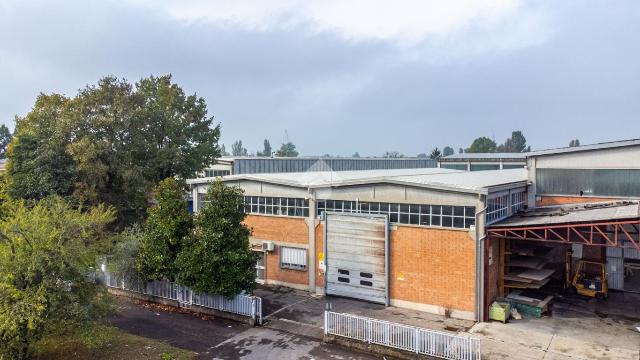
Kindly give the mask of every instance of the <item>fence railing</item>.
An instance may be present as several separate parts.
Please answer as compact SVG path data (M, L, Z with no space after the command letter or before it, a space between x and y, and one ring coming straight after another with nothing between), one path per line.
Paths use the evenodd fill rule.
M249 317L255 320L257 324L262 324L262 299L259 297L240 294L230 298L225 298L224 296L211 294L202 294L195 292L188 287L164 280L160 281L152 281L145 284L140 282L132 281L128 283L122 279L118 279L105 270L102 277L106 286L166 299L177 301L181 306L186 307L194 305Z
M447 359L460 360L481 360L480 339L455 334L431 330L348 314L325 311L324 326L325 334L335 335L373 344L376 344L425 355Z

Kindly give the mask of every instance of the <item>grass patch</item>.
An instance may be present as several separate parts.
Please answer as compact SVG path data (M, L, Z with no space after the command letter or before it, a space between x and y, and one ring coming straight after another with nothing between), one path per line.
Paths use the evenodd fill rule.
M77 336L53 337L47 338L37 344L34 359L39 360L69 359L86 360L110 360L133 359L178 360L186 360L195 359L196 353L174 347L162 341L142 337L130 334L113 327L105 326L97 326L88 331Z

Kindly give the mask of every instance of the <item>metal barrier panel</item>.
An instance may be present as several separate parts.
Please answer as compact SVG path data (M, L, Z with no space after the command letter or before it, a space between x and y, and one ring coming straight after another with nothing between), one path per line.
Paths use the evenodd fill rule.
M426 329L348 314L337 313L325 311L325 334L340 336L364 342L376 344L435 357L456 360L481 360L480 339L460 335Z
M228 299L221 295L209 294L200 294L187 287L163 280L152 281L145 284L126 284L123 280L119 281L108 272L104 272L105 286L176 301L182 306L196 305L221 311L232 313L249 317L255 320L258 324L262 324L262 302L260 297L251 296L240 294Z

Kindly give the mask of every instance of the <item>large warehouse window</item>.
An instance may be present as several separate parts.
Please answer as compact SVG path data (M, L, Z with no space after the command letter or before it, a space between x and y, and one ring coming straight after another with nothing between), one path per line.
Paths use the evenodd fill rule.
M487 224L491 224L508 217L512 214L524 209L526 202L526 191L520 191L487 199L487 209L486 220Z
M350 213L383 214L388 215L390 223L430 226L438 226L452 228L470 228L475 222L475 207L439 205L413 204L385 203L373 202L361 202L334 200L317 200L317 213L319 217L325 211Z
M307 250L303 248L288 247L282 246L280 248L280 262L281 268L285 268L297 270L306 270L307 266Z
M244 207L245 213L254 214L279 215L284 216L309 217L309 204L307 199L299 198L269 197L257 196L244 196Z

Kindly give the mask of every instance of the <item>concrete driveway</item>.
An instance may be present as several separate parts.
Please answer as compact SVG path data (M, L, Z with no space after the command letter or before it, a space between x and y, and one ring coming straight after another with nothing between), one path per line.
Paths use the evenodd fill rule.
M197 352L201 359L313 359L373 360L382 358L374 356L350 351L335 345L325 344L319 340L302 335L270 328L251 327L240 323L219 318L204 320L190 313L170 312L144 307L125 298L117 298L118 311L109 319L110 323L124 331L140 336L161 340L177 347Z

